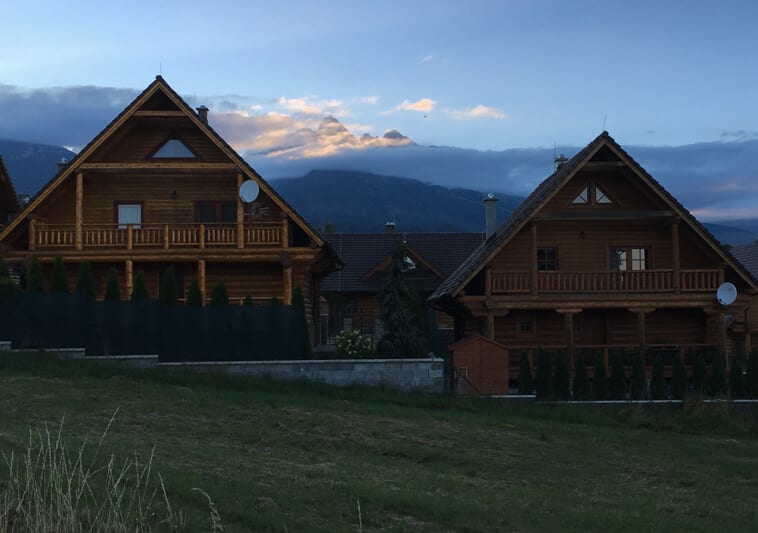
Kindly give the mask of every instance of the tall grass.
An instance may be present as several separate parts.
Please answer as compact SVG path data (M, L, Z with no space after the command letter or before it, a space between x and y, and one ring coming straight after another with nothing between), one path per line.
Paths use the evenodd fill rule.
M154 448L145 461L137 455L121 460L112 455L103 456L103 443L115 417L114 413L92 451L86 440L72 452L63 437L63 421L54 432L46 425L41 429L30 429L25 450L19 455L2 452L7 472L5 485L0 485L0 532L42 531L69 532L102 531L113 532L166 530L173 531L186 529L183 514L171 508L161 474L153 474ZM213 531L223 531L220 516L209 496L203 492L210 504Z

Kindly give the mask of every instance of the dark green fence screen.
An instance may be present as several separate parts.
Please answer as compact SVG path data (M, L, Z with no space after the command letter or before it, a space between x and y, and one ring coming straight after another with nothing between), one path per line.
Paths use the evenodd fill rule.
M303 358L304 330L301 307L276 305L252 306L161 307L157 301L99 302L88 301L82 294L31 294L19 293L0 303L0 340L10 340L14 348L26 349L84 347L88 355L119 355L158 354L161 361L279 360Z

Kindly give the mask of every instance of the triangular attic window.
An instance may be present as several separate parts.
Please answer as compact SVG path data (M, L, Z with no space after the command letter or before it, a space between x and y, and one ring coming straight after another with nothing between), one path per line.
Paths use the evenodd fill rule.
M572 204L585 204L589 203L589 187L585 186L577 196L573 199Z
M181 140L173 138L167 141L157 150L153 156L155 158L194 158L195 155Z
M596 186L595 189L595 204L611 204L612 202L610 198L604 193L601 188Z

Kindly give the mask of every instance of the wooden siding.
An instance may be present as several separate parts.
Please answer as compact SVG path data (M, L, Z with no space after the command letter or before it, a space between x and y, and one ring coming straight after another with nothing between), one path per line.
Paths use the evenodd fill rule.
M501 395L508 394L509 382L509 355L508 350L482 338L475 338L457 343L453 348L453 364L459 379L457 386L459 391L472 395Z

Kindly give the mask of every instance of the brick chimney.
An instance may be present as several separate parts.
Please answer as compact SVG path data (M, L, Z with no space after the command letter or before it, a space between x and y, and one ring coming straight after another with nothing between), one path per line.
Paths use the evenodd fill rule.
M495 231L497 227L497 203L498 199L490 192L484 200L485 204L485 232L486 238L489 238Z
M396 226L394 222L386 222L385 225L385 233L390 233L390 234L395 232L395 226Z
M208 124L208 113L209 109L204 105L199 106L201 107L196 108L196 110L198 114L200 119L204 124Z

